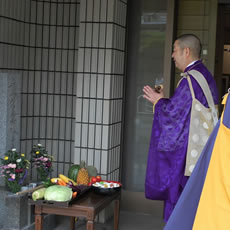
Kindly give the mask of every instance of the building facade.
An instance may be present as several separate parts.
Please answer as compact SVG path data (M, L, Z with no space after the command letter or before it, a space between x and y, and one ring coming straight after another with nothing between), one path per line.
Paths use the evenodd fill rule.
M218 0L184 0L174 1L170 0L160 1L134 0L130 1L124 0L0 0L0 100L1 104L0 113L0 158L6 150L15 147L21 151L29 154L34 144L42 143L54 158L54 176L60 173L67 174L70 164L78 164L83 160L89 165L94 165L97 169L102 178L110 180L123 180L124 188L131 191L143 193L144 189L143 185L152 117L148 104L141 100L141 88L144 83L148 84L163 80L166 85L166 94L170 95L178 79L179 73L172 72L171 53L173 38L183 33L194 33L199 36L203 45L202 57L210 70L214 73L217 8ZM31 171L31 180L36 180L36 172ZM158 48L159 55L152 56ZM131 85L137 80L137 85ZM138 155L133 155L136 150ZM137 116L133 117L136 112Z

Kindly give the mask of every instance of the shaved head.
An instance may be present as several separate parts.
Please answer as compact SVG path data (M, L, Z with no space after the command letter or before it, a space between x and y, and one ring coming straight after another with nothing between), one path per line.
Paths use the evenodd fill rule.
M199 59L201 54L201 44L200 39L196 36L192 34L186 34L182 35L177 38L178 44L182 49L187 48L189 48L191 52L191 55L195 58Z

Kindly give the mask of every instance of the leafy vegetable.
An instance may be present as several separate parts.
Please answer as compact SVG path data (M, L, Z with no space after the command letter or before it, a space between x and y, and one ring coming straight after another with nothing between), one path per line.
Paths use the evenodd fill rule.
M60 201L62 202L71 200L72 196L72 189L64 186L57 185L53 185L53 186L48 187L45 192L44 196L45 200Z
M46 188L54 184L51 182L51 179L46 179L48 180L43 181L43 183Z

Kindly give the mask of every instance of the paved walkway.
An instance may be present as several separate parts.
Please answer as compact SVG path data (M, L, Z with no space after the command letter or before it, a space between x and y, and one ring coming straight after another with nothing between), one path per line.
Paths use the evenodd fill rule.
M163 225L164 225L162 220L158 218L154 218L152 215L142 214L133 213L121 211L120 213L119 230L163 230ZM98 223L96 226L95 230L113 230L113 219L111 218L107 223L103 224ZM69 218L63 217L57 228L54 230L68 230L69 228ZM85 230L86 228L86 224L84 220L78 220L76 224L76 230Z

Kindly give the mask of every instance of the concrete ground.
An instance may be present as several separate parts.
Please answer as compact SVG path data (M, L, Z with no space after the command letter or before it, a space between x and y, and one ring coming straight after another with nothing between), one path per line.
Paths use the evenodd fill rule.
M157 218L151 215L131 212L121 211L120 213L119 226L119 230L163 230L164 223L163 223L162 219ZM95 230L113 230L113 218L109 219L105 224L97 223L96 224ZM67 217L63 217L59 219L58 227L54 230L64 230L69 229L69 220L71 220ZM85 230L86 228L86 221L84 220L78 220L76 223L76 230Z

